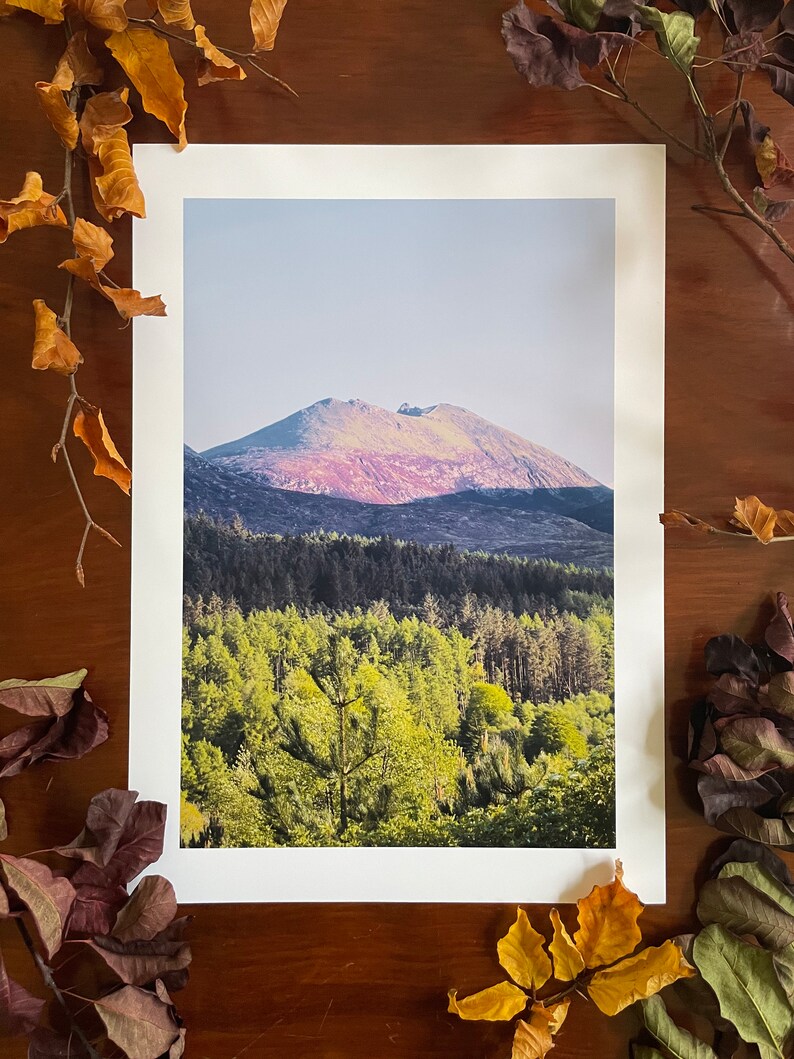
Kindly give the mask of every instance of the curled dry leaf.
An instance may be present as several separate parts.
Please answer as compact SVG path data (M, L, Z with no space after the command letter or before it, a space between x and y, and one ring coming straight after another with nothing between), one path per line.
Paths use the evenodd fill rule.
M648 998L679 979L693 976L697 972L685 959L681 949L671 940L657 947L649 947L613 966L595 973L588 986L589 995L599 1009L609 1016L613 1016L635 1001Z
M99 93L87 100L79 123L83 146L88 154L95 154L99 143L113 135L117 129L126 124L132 119L132 112L127 102L129 94L128 87L117 91Z
M78 257L88 259L97 271L101 271L114 256L114 252L112 248L113 240L109 232L103 228L78 217L75 222L73 230L73 244Z
M717 533L718 529L700 518L679 510L674 510L660 514L660 521L665 527L674 528L683 527L694 528L706 533Z
M780 184L789 182L794 176L794 169L788 159L773 139L768 133L756 151L755 158L757 171L763 182L764 188L770 188Z
M69 712L75 705L75 699L87 674L87 669L82 669L59 676L33 681L10 679L0 682L0 705L27 716L61 716Z
M0 1033L9 1036L21 1036L31 1034L37 1027L46 1002L32 994L8 976L4 962L0 952Z
M149 941L168 927L175 917L177 912L176 896L172 884L162 876L152 875L143 879L119 913L112 931L113 937L123 942L136 941Z
M108 736L108 718L106 713L93 703L86 692L82 691L76 698L74 706L68 713L44 719L22 727L0 740L0 777L9 777L17 774L37 762L66 760L79 758L106 740Z
M466 1020L508 1021L525 1009L529 998L525 992L509 982L504 981L458 1001L456 989L448 993L449 999L448 1011Z
M57 84L39 81L35 85L39 102L53 128L67 149L74 150L77 144L79 132L78 124L75 114L68 105L61 89Z
M30 912L49 958L61 948L65 925L74 897L74 889L67 879L55 876L47 866L28 858L16 858L6 854L0 854L0 868L6 883Z
M159 1059L179 1037L179 1029L173 1017L169 1006L152 993L133 986L126 986L96 1001L94 1007L105 1025L108 1036L124 1053L129 1059Z
M58 267L66 270L86 282L113 304L121 317L125 319L141 316L166 316L165 306L160 296L143 297L136 289L116 287L102 282L95 267L88 258L71 258L62 262Z
M31 12L43 18L46 24L55 24L63 22L64 18L63 4L65 0L5 0L9 6Z
M516 919L506 935L496 944L500 964L517 984L529 990L539 990L550 978L552 970L551 962L543 948L545 939L531 925L525 911L519 907Z
M202 85L224 79L243 80L246 76L245 72L240 65L227 56L210 41L202 25L195 25L195 42L204 54L198 60L197 74L198 84Z
M764 504L755 496L749 496L745 498L736 498L736 504L732 522L750 531L754 537L766 545L772 539L776 522L776 514L774 509Z
M195 21L190 4L190 0L157 0L157 8L165 23L187 30L194 29Z
M32 368L38 370L49 369L63 375L72 375L83 361L82 355L62 329L58 327L56 314L40 299L35 299L33 303L35 315L35 333L32 358Z
M131 482L131 472L117 450L106 428L101 410L82 398L78 398L79 408L73 424L73 432L85 445L94 459L94 475L106 477L115 482L121 490L129 495Z
M66 48L59 61L52 79L53 83L64 91L87 85L95 86L101 84L104 78L104 73L87 45L87 30L78 30L72 34Z
M776 518L777 528L785 535L794 535L794 512L786 509L779 509L776 513ZM785 205L794 208L794 200L789 200L785 203L776 203L772 205Z
M543 1059L555 1046L547 1023L543 1024L542 1018L537 1020L533 1017L529 1023L519 1020L516 1025L511 1059ZM533 1008L533 1014L536 1008L541 1006L536 1004Z
M646 1027L655 1038L673 1054L683 1059L717 1059L716 1053L706 1044L676 1025L669 1015L661 996L655 995L642 1002L642 1012ZM637 1051L634 1058L637 1059Z
M149 29L136 27L112 34L106 39L106 45L139 92L145 110L165 123L177 140L181 150L187 144L185 121L187 106L184 96L184 83L174 64L167 42Z
M794 626L788 607L788 599L784 593L778 592L776 598L776 614L765 630L765 640L768 647L777 655L791 665L794 665Z
M573 981L585 968L584 959L562 923L558 912L555 907L550 913L550 917L553 927L553 937L549 947L554 963L554 977L559 981Z
M107 31L122 31L128 26L128 20L125 10L125 0L69 0L70 4L79 12L86 21L100 29Z
M608 886L595 886L589 895L577 902L579 917L579 929L574 936L574 942L588 968L609 964L633 951L641 940L641 932L636 922L644 907L636 895L623 886L623 866L617 860L615 878Z
M42 178L38 173L31 171L26 174L25 181L19 195L9 200L0 200L0 243L5 242L9 235L16 231L41 225L49 225L68 228L68 223L63 212L53 196L43 191Z
M111 221L127 213L140 217L145 217L145 201L135 173L127 136L122 126L131 121L132 113L127 103L128 89L118 91L99 93L88 100L79 123L82 142L88 156L89 170L92 181L92 192L96 209L105 220Z
M268 51L273 49L283 13L286 6L287 0L252 0L249 11L250 21L254 37L255 51Z
M128 984L141 986L148 985L158 979L168 980L171 988L182 988L192 956L190 947L183 935L188 919L176 921L151 940L122 942L110 936L96 936L90 944L92 949L121 981Z
M103 870L90 863L84 863L79 866L70 879L75 890L75 898L67 924L67 936L72 937L79 935L109 935L116 921L117 915L128 899L126 888L119 883L109 879Z

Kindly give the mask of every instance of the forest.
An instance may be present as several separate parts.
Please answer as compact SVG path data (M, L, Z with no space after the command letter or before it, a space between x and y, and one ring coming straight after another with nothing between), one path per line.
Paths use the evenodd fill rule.
M612 586L611 573L384 539L368 540L328 534L289 538L249 534L240 524L224 525L198 515L186 520L183 673L182 841L190 846L372 845L613 847L614 843L614 747Z

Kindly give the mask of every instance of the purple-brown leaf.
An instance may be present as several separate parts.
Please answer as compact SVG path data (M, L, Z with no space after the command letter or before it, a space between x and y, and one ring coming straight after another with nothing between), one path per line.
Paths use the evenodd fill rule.
M711 638L704 647L706 670L715 676L719 676L725 673L731 673L746 680L752 685L757 685L760 677L760 665L756 653L741 637L731 634Z
M761 717L735 719L727 724L721 734L721 739L724 750L739 764L748 769L764 767L772 763L787 769L794 769L794 744L785 738L771 720Z
M73 708L76 696L88 671L81 669L70 673L37 681L28 681L13 679L0 682L0 705L27 716L46 717L61 716L67 713Z
M779 17L784 6L784 0L725 0L725 6L731 11L737 29L740 33L759 32L765 29Z
M126 888L120 884L108 879L103 870L87 862L80 865L70 880L75 889L75 898L67 925L68 936L81 935L107 935L112 930L119 912L128 899Z
M57 717L52 717L18 728L0 741L0 777L14 776L35 763L80 758L108 738L108 715L93 703L85 692L81 692L73 709L67 714Z
M770 128L757 120L755 116L755 111L753 106L748 100L743 100L740 104L740 109L743 117L747 139L753 147L757 148L761 146L770 132Z
M161 876L153 875L143 879L136 888L129 900L120 911L112 931L113 937L123 942L138 941L149 941L168 927L177 914L177 903L173 886L169 881Z
M719 677L710 691L708 697L713 706L722 713L726 714L755 712L760 708L757 699L757 688L746 680L731 673L723 673Z
M502 34L508 52L518 72L534 86L550 85L572 91L587 84L580 72L578 60L571 45L556 28L560 23L548 16L540 16L532 11L521 1L502 16Z
M777 608L774 617L767 627L765 633L765 639L767 644L774 653L794 666L794 628L788 606L787 596L779 591L776 602Z
M714 825L720 816L734 807L760 808L770 802L770 792L757 780L738 782L711 775L704 774L698 777L698 791L703 804L704 816L708 824Z
M179 1030L168 1006L152 993L133 986L127 985L95 1002L95 1007L106 1028L108 1036L131 1059L157 1059L169 1050L179 1036Z
M721 856L714 861L710 869L710 876L715 878L726 864L738 862L745 863L759 862L771 875L779 880L786 887L794 890L794 881L785 863L764 845L742 839L735 839Z
M0 854L0 869L9 888L30 911L49 958L61 947L65 924L75 896L74 890L69 880L57 876L45 865L27 858L18 858L5 854Z
M166 814L166 805L151 801L136 802L137 792L110 789L94 797L88 811L86 827L74 841L57 850L64 856L90 861L105 869L108 880L117 883L128 883L162 855Z
M112 788L105 790L94 796L89 804L86 815L86 825L81 833L72 843L57 850L62 856L85 860L103 867L112 858L127 825L139 792Z
M766 48L763 36L760 32L746 32L727 37L724 43L723 54L726 64L731 71L738 74L752 71L757 69L766 52Z
M0 1033L7 1036L21 1036L31 1034L38 1025L46 1001L35 996L14 980L9 978L0 953Z
M88 1059L89 1054L79 1040L73 1034L69 1037L64 1037L45 1027L40 1027L35 1030L30 1038L28 1049L28 1059Z
M95 937L90 945L111 970L125 983L142 986L152 983L158 978L166 981L171 988L180 988L180 979L173 980L168 976L179 975L185 971L191 962L192 956L189 944L184 939L184 930L189 920L185 917L175 921L165 930L149 941L122 942L110 937Z

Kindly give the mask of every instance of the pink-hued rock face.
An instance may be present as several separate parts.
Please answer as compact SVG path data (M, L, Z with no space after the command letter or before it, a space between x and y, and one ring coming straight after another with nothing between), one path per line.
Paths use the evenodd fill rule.
M599 485L592 476L556 454L490 422L463 408L443 403L422 410L403 405L397 413L358 400L344 401L327 398L249 436L205 451L204 457L231 470L261 476L271 486L293 491L332 496L370 503L395 504L470 490L520 490Z

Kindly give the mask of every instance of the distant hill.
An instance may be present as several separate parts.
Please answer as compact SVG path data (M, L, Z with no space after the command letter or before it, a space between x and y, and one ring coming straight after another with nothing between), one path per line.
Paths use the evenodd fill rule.
M511 490L593 488L600 485L593 477L564 458L463 408L446 403L423 408L404 405L395 412L358 400L342 401L329 397L242 438L207 450L201 455L224 470L258 476L270 486L292 492L330 496L370 504L393 505L478 490Z

